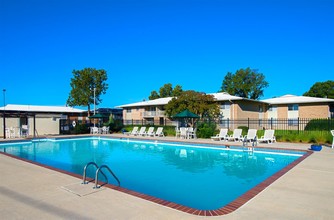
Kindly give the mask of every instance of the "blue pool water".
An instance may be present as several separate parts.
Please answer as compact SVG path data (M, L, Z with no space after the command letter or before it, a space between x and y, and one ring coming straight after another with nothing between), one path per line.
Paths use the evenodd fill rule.
M26 159L74 173L82 175L84 165L91 161L101 165L105 164L110 167L119 179L122 187L196 209L205 210L213 210L223 207L255 186L300 157L302 152L285 153L276 151L268 152L262 149L258 151L248 152L238 148L232 149L220 148L216 146L192 146L181 143L158 143L146 141L137 141L101 138L84 138L80 139L65 139L4 144L0 144L0 151ZM95 172L92 166L88 171L88 176L94 178ZM108 177L109 183L117 185L112 177Z

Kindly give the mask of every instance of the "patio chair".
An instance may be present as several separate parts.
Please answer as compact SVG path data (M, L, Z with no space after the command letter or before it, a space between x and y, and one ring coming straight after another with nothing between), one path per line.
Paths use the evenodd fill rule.
M193 127L189 128L188 129L187 133L189 140L191 138L196 139L197 138L196 134L197 128L191 128Z
M259 137L258 142L267 142L268 144L271 143L276 142L276 139L274 135L275 131L276 130L265 130L264 134L260 139Z
M92 134L99 134L99 128L97 127L91 127L92 131L91 129Z
M21 137L27 137L29 134L29 129L28 125L22 125L21 130Z
M149 127L148 131L146 133L147 136L155 136L154 127Z
M185 127L180 127L180 138L182 138L186 139L187 137L187 128Z
M144 136L146 135L146 127L144 126L142 127L141 127L137 135Z
M258 139L257 136L257 129L249 129L247 133L247 135L245 135L242 139L242 141L251 142L256 141Z
M165 136L163 132L163 127L158 127L156 133L155 131L155 136L162 137L164 137Z
M228 133L228 129L224 128L221 128L219 134L215 135L217 136L212 136L211 139L215 141L220 141L228 138L227 131Z
M175 134L176 138L179 137L180 137L180 129L177 127L175 127Z
M102 129L102 134L108 134L109 132L109 126L103 126Z
M334 130L331 130L331 133L333 137L332 146L333 149L334 147Z
M234 129L233 134L228 137L227 140L230 141L241 141L243 137L242 136L242 129Z

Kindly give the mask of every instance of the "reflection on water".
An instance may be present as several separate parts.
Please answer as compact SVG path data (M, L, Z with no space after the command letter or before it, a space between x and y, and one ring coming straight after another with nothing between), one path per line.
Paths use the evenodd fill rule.
M94 162L100 166L104 164L109 166L120 180L123 187L191 207L201 209L215 209L223 206L281 169L299 157L276 154L266 154L262 152L239 151L232 149L221 149L195 148L184 145L171 144L167 145L154 142L144 142L120 141L104 139L83 139L66 141L21 143L16 145L0 145L0 151L78 174L82 175L84 166L89 162ZM96 170L92 165L87 169L87 176L93 178ZM108 177L111 183L114 178Z

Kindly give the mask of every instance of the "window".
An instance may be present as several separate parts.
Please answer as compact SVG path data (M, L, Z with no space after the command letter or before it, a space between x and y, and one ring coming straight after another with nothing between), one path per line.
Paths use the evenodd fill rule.
M222 109L226 109L226 110L230 109L230 103L225 103L221 105L220 108Z
M127 114L128 113L131 113L131 109L129 108L130 109L126 109Z
M268 111L275 112L277 111L277 106L269 106Z
M292 105L288 105L288 110L291 111L298 111L298 106L299 108L298 104L290 104Z
M288 125L291 126L297 126L298 124L298 119L288 119Z

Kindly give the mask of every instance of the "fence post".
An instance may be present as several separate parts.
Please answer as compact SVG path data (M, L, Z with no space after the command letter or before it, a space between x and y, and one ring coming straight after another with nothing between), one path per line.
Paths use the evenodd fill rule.
M231 119L227 118L227 127L229 130L230 126L230 120Z
M300 118L298 116L297 120L298 130L298 135L300 131L300 119L299 121Z
M273 128L273 118L271 117L270 122L271 120L270 126L271 124L271 131Z
M249 121L249 117L248 120L248 129L250 128L249 125L250 127Z

